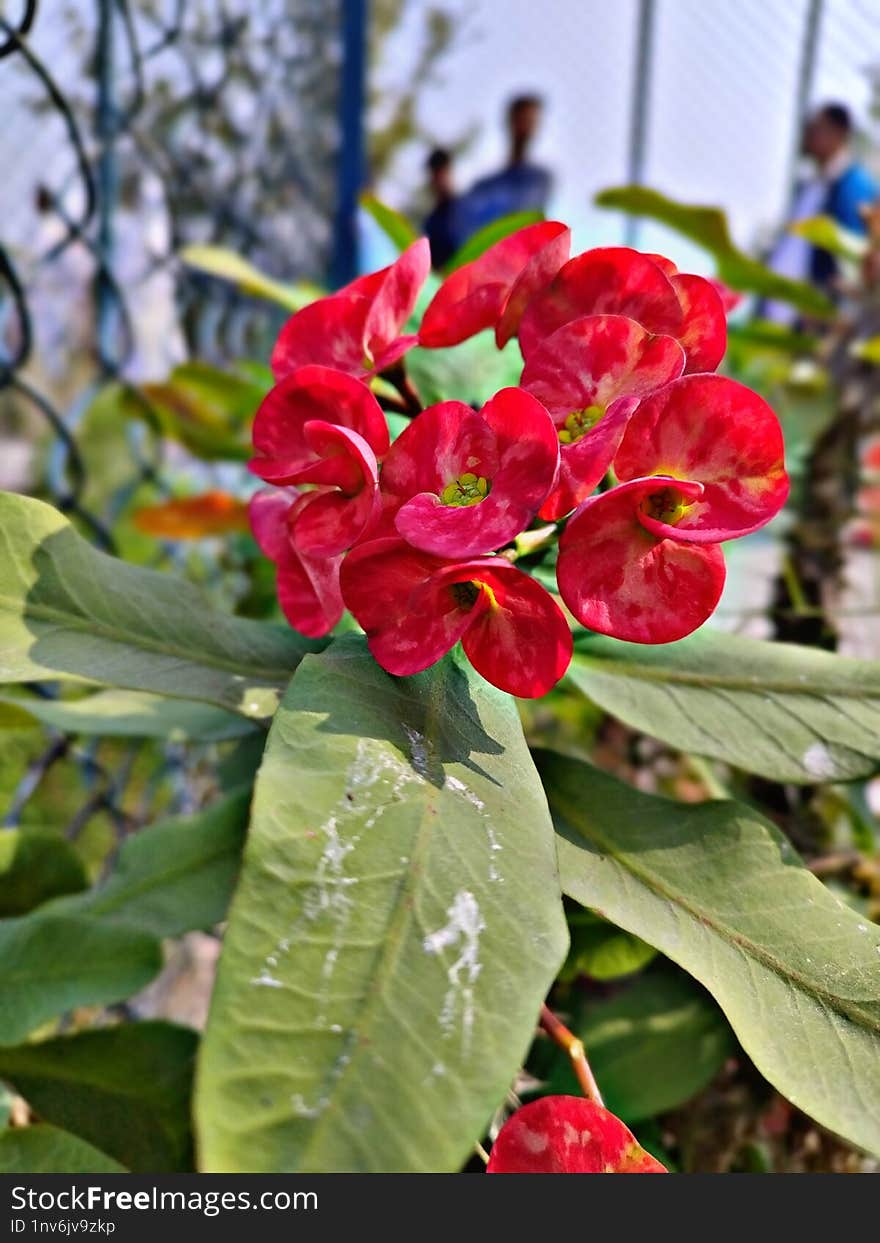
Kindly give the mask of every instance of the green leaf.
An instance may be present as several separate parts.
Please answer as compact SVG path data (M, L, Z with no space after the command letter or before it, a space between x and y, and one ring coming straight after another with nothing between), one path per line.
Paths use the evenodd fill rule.
M614 997L597 1001L588 999L578 1003L570 1022L571 1029L584 1042L592 1069L601 1087L606 1107L632 1125L682 1105L707 1086L736 1047L729 1026L710 996L685 974L668 966L642 974ZM578 1087L568 1058L555 1056L542 1091L546 1093L578 1094Z
M842 226L832 217L825 214L793 221L788 227L790 232L807 240L812 246L820 248L848 261L858 263L866 256L869 250L869 242L867 238Z
M481 333L457 346L447 349L424 349L417 347L407 355L407 372L425 405L447 400L457 400L480 407L501 388L518 384L522 370L522 359L517 342L511 342L501 352L496 348L493 334Z
M40 912L0 922L0 1044L13 1044L48 1020L74 1007L117 1003L143 988L160 970L162 963L160 947L154 936L132 929L103 925L89 919L72 916L51 916Z
M383 202L370 192L364 192L360 197L361 206L372 218L386 236L401 253L417 240L417 235L411 223L400 213Z
M306 283L293 284L279 281L265 274L247 260L235 252L220 246L195 244L183 248L180 252L180 258L188 266L233 283L243 292L278 304L291 311L298 310L323 294L319 288Z
M104 690L74 700L0 695L0 705L14 709L26 724L29 719L66 733L115 737L158 738L178 743L187 741L214 742L237 738L253 733L257 726L241 716L205 703L167 698L139 691ZM20 728L21 720L13 726Z
M8 1174L98 1174L127 1173L125 1168L101 1151L70 1133L50 1125L43 1123L22 1128L8 1129L0 1134L0 1172Z
M0 829L0 918L22 915L50 899L63 895L75 893L88 887L88 879L80 857L69 843L58 835L30 830Z
M138 390L119 394L120 410L126 417L156 422L164 435L179 442L202 460L245 460L251 456L250 429L253 417L267 390L265 384L227 369L221 369L202 362L188 362L175 367L166 381L142 384Z
M134 1172L163 1173L192 1170L192 1142L189 1116L192 1075L198 1036L189 1029L162 1022L143 1022L87 1031L75 1035L0 1050L0 1076L10 1080L41 1118L96 1146Z
M256 718L271 715L283 687L304 652L321 647L288 629L219 613L199 589L172 575L129 565L98 551L80 537L61 514L38 500L0 492L0 528L3 534L4 581L0 595L0 681L11 682L62 677L204 701Z
M248 821L250 789L236 793L195 816L170 819L141 831L123 842L115 868L106 883L81 894L57 900L45 909L49 915L85 915L147 932L158 938L174 937L192 929L208 929L224 919L240 865L240 856Z
M644 646L593 635L580 638L567 678L594 702L626 723L682 750L718 759L774 780L800 783L851 780L873 773L880 763L880 662L859 661L807 648L704 630L684 640L666 645Z
M834 315L834 306L824 294L808 283L781 276L741 251L732 241L724 212L719 207L682 204L646 186L631 185L609 188L598 193L595 198L596 205L652 219L678 232L706 250L715 258L719 279L734 289L789 303L809 315L824 318Z
M527 226L544 220L544 214L537 210L526 210L508 214L487 224L475 232L458 250L449 261L444 269L447 274L478 258L487 250L501 240Z
M544 751L537 758L556 826L560 870L564 889L572 897L654 945L700 981L718 1001L741 1044L762 1074L792 1103L851 1142L877 1154L880 1145L880 929L843 905L806 869L780 831L751 808L733 801L683 805L636 791L580 761Z
M637 938L589 912L582 912L578 915L568 917L572 943L568 959L560 975L561 979L572 979L580 975L589 975L593 980L605 981L624 977L640 970L656 956L656 949Z
M517 1070L534 1030L540 1004L565 953L566 935L547 809L512 702L451 657L418 677L394 680L373 661L362 637L350 636L302 664L275 718L257 784L242 876L232 909L198 1073L196 1112L202 1167L208 1171L454 1171L463 1164Z

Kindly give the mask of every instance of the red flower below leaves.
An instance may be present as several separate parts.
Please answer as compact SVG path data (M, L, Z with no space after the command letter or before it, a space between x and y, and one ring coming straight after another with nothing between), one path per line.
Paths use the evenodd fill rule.
M540 510L540 517L554 521L572 510L592 493L611 465L638 400L681 375L686 361L682 347L673 337L649 333L634 320L618 315L590 316L571 321L540 343L528 359L520 384L547 408L556 425L561 451L559 482Z
M468 557L494 551L515 538L530 522L555 482L559 461L559 445L556 430L546 410L534 397L514 387L498 392L478 413L460 402L443 402L420 413L395 441L384 462L381 483L386 515L395 514L396 531L415 547L444 557Z
M457 344L486 329L496 329L497 344L501 347L516 333L522 313L530 297L549 282L568 259L571 239L570 230L559 222L548 221L527 226L496 243L474 261L459 268L446 278L425 312L419 334L419 343L427 348L447 347Z
M548 1096L522 1106L503 1126L492 1147L487 1172L505 1174L604 1174L608 1173L641 1174L668 1173L665 1167L642 1148L624 1123L604 1108L587 1099L567 1096Z
M341 587L346 606L366 632L370 649L379 664L393 675L408 676L432 666L460 640L470 662L481 675L500 689L521 697L539 697L551 689L567 669L572 653L572 636L561 610L540 584L502 557L481 557L453 563L414 548L402 540L386 538L359 545L345 558L341 573Z
M389 267L358 279L335 294L318 300L294 314L282 328L272 354L271 365L276 379L282 379L298 368L311 363L321 364L359 377L383 370L399 360L416 342L416 335L401 335L430 270L430 248L426 239L418 239Z

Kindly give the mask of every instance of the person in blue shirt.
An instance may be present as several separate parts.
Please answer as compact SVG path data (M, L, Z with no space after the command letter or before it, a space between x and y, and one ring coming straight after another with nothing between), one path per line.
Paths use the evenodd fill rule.
M511 100L507 109L507 124L509 136L509 155L507 163L501 170L477 181L460 202L462 222L469 234L500 217L516 212L531 210L545 213L552 186L552 176L548 170L528 160L529 149L541 123L543 104L539 96L525 93Z
M877 201L880 190L868 171L855 160L851 147L854 126L849 110L841 103L826 103L809 117L803 130L802 151L816 165L815 175L802 181L796 188L791 215L792 221L823 215L829 216L844 228L864 236L867 228L863 210ZM793 278L809 281L834 298L837 291L838 261L829 251L811 245L798 235L785 232L767 261L774 271ZM770 302L764 310L765 317L784 323L796 322L797 312L786 304Z
M453 176L453 161L451 153L443 148L436 148L430 152L426 162L429 186L434 205L423 225L424 232L429 241L433 268L439 269L445 266L466 239L461 220L460 199L455 192Z

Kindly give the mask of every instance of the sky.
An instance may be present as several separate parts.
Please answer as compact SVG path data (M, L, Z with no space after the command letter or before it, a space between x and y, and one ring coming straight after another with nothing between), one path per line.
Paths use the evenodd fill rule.
M554 170L557 184L551 211L574 225L578 245L587 246L623 240L621 217L590 206L597 189L626 181L639 0L411 0L403 22L385 49L378 80L393 88L419 50L427 10L434 3L460 15L458 43L420 94L419 112L441 142L451 142L477 123L480 136L459 163L459 182L464 188L480 173L499 165L504 157L502 118L506 99L517 92L534 89L546 99L546 118L534 157ZM768 241L785 210L791 184L797 127L796 102L807 0L657 0L644 182L684 201L719 204L727 210L735 240L748 249ZM847 102L863 122L868 120L870 88L866 65L880 62L880 24L877 0L825 0L810 102L833 98ZM378 191L397 207L408 207L422 179L423 150L407 149ZM638 239L644 249L664 249L675 260L706 271L706 261L686 243L648 225Z

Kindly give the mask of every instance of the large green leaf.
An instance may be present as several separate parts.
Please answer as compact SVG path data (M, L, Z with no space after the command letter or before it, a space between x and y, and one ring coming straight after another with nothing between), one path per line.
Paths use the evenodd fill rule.
M157 1173L191 1170L190 1091L198 1037L192 1030L162 1022L126 1023L41 1042L0 1049L0 1077L10 1080L41 1118L93 1144L134 1172Z
M290 630L217 612L199 589L175 576L130 565L99 552L79 536L61 514L38 500L0 492L0 529L2 533L4 569L0 600L0 681L10 682L62 677L210 702L255 718L270 715L287 680L304 652L320 647Z
M12 1044L60 1013L78 1006L105 1004L121 1001L145 986L161 968L160 945L154 937L138 930L104 925L82 917L59 915L54 918L40 912L0 922L0 1044Z
M99 1174L127 1172L124 1167L91 1145L68 1132L47 1124L38 1124L22 1128L7 1129L0 1134L0 1173L13 1174L55 1173L68 1174Z
M669 965L640 975L622 991L607 999L576 998L569 1022L574 1033L584 1042L592 1069L601 1088L606 1106L614 1113L633 1124L684 1104L712 1080L736 1046L729 1027L713 999L685 974ZM541 1088L545 1093L578 1094L579 1088L568 1058L555 1049L547 1066L536 1065L535 1070L545 1081ZM545 1062L548 1049L541 1049Z
M880 929L837 900L803 865L779 830L752 809L731 800L690 806L643 794L577 760L544 751L537 758L557 828L560 871L565 892L657 947L700 981L719 1002L742 1045L763 1075L787 1098L824 1125L861 1147L880 1152Z
M168 698L139 691L110 689L96 692L75 700L0 695L0 706L15 709L16 718L9 722L16 729L31 719L66 733L115 737L159 738L174 742L194 741L207 742L228 740L249 734L258 727L239 715L206 703Z
M143 830L125 841L112 874L105 884L79 894L57 900L44 909L47 914L86 915L148 932L159 938L172 937L193 929L207 929L224 919L239 868L241 849L247 827L250 790L237 792L197 815L170 819Z
M393 679L372 660L361 637L351 636L303 663L276 715L257 784L242 876L232 909L198 1075L196 1110L202 1166L207 1171L451 1171L460 1167L504 1094L529 1044L541 1001L564 955L566 936L546 804L522 735L514 703L450 657L417 678Z
M868 775L880 765L880 663L855 660L807 648L704 630L684 640L666 645L644 646L598 636L580 637L568 679L600 706L629 725L686 751L715 758L774 780L804 783L849 780Z
M787 302L811 316L830 317L835 308L828 298L812 285L782 276L745 254L732 241L724 212L718 207L683 204L645 186L630 185L605 189L594 197L597 205L652 219L680 233L708 251L716 260L718 276L733 289Z
M81 859L70 843L58 835L32 830L7 829L0 831L0 917L23 915L50 899L75 893L88 887L88 879Z

